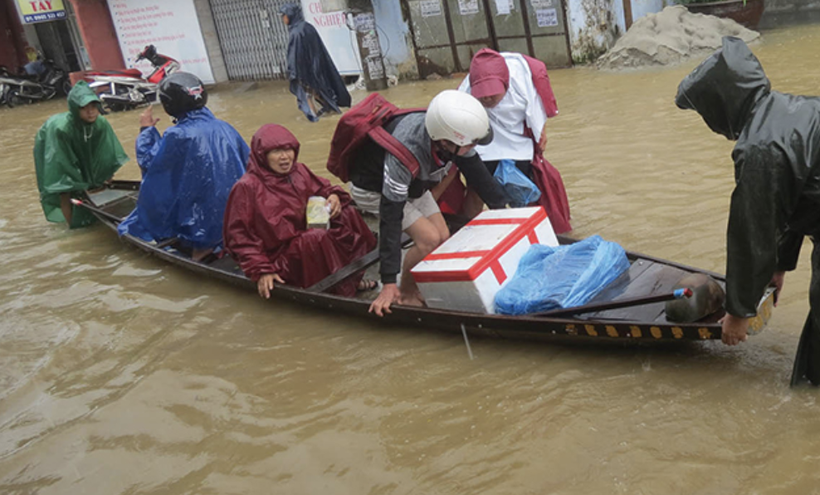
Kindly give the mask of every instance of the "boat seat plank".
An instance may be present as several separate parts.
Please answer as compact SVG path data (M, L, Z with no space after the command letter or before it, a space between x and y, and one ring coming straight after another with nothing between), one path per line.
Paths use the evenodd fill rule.
M671 292L676 284L689 272L675 267L639 259L630 267L628 283L624 286L625 281L618 279L611 285L618 283L618 287L608 288L603 292L609 292L609 296L603 293L598 296L613 297L610 299L603 299L599 302L609 300L616 301L622 299L658 295ZM665 302L603 311L586 315L586 319L609 319L639 321L654 321L664 312ZM609 291L620 290L617 295ZM633 272L637 275L632 278Z
M210 267L225 272L242 274L243 273L241 269L236 262L232 257L226 254L226 255L207 264Z
M631 284L651 266L655 264L654 262L640 258L631 264L629 269L608 285L598 294L590 300L587 304L595 304L620 300L630 296L624 295Z
M133 211L137 203L137 198L132 196L127 196L115 201L111 202L100 208L104 211L119 218L125 218Z

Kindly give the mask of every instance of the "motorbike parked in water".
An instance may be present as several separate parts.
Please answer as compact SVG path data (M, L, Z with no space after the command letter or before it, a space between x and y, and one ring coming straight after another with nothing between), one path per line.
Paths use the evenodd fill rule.
M140 106L158 101L158 84L168 75L179 69L180 65L175 59L158 53L153 45L149 45L138 55L136 62L147 59L155 69L149 76L144 78L140 70L135 68L118 70L98 71L89 71L84 74L84 78L95 91L107 109L113 111L129 110Z
M12 73L5 67L0 67L0 102L12 107L22 104L36 101L53 99L57 94L67 95L71 88L71 84L66 71L54 65L53 61L39 59L28 64L16 73Z

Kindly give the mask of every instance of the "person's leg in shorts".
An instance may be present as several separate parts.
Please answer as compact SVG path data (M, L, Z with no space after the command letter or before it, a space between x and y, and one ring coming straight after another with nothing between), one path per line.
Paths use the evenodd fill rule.
M432 251L449 238L449 230L436 202L431 193L427 191L419 198L409 201L405 204L402 228L411 238L414 244L406 253L403 261L400 286L401 296L400 304L416 306L421 306L425 303L416 283L409 271Z

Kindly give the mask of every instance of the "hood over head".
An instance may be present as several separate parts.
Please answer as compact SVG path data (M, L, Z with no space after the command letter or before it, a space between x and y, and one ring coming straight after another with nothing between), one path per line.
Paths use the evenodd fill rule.
M298 139L286 128L277 124L266 124L259 129L254 135L251 142L251 150L248 168L263 171L272 172L268 165L267 154L274 149L291 149L295 150L294 163L297 162L300 146Z
M302 9L300 5L295 3L286 3L280 7L279 12L283 15L287 15L289 20L288 29L290 29L296 24L304 21L303 13Z
M741 39L733 37L724 37L722 47L698 66L680 83L675 101L679 108L697 110L711 130L732 140L737 140L746 124L753 108L758 101L770 92L771 86L759 61Z
M74 118L79 119L79 112L81 108L91 103L97 103L101 115L105 113L102 108L101 101L97 95L88 85L86 81L78 81L72 88L68 95L68 107L71 114Z

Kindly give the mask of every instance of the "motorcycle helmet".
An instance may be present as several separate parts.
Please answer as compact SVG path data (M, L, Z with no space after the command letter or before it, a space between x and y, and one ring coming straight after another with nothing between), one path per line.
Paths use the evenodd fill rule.
M192 74L185 72L175 72L161 81L159 85L159 94L160 100L167 114L175 118L180 117L188 112L205 107L208 97L207 91L199 78Z
M442 140L447 140L461 147L476 144L484 145L491 143L493 135L486 110L477 99L469 94L455 90L445 90L435 96L428 106L425 119L425 125L430 138L435 141Z

